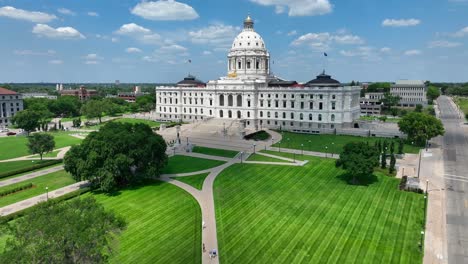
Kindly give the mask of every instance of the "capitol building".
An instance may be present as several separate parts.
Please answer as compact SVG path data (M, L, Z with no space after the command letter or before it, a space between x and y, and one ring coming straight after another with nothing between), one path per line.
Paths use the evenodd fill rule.
M244 21L244 26L242 31L234 40L227 57L227 76L205 83L190 75L179 82L174 86L166 86L156 87L156 107L155 111L157 120L190 122L200 120L212 119L237 120L247 128L256 130L264 128L278 129L308 133L319 133L323 131L356 127L360 112L360 86L345 86L324 72L304 84L281 79L270 73L270 56L263 39L254 29L254 22L249 15Z

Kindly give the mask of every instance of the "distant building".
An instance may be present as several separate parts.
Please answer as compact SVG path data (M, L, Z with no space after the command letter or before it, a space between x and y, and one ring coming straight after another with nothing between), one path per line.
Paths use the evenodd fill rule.
M85 101L89 99L94 96L96 96L98 95L96 90L89 90L87 89L83 86L82 85L79 89L73 90L61 90L60 92L61 96L74 96L78 98L82 101Z
M54 95L50 95L46 93L23 93L22 95L23 99L30 98L44 98L54 100L58 99L56 98L58 97Z
M401 98L398 106L407 107L415 107L418 103L424 106L428 103L426 95L427 89L426 85L425 85L424 81L420 80L401 80L393 84L390 89L390 93L395 96L399 96Z
M56 84L56 91L62 91L63 89L63 84Z
M366 93L365 96L360 99L361 115L380 115L381 113L382 105L381 100L384 96L384 93L378 92L374 93Z
M11 118L18 112L23 110L23 102L22 95L10 90L0 87L0 127L5 127L11 124Z
M143 93L142 94L141 89L139 86L135 86L132 92L124 92L118 93L118 95L117 97L122 99L126 101L131 103L136 102L136 98L145 95L149 93Z

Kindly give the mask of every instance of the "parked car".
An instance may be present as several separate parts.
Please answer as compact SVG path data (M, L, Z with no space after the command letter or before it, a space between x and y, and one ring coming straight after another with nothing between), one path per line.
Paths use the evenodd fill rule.
M17 134L14 132L9 132L5 135L9 136L13 136Z

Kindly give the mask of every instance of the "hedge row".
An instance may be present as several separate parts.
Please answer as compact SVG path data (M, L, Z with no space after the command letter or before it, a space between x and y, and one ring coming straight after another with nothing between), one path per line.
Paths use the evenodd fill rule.
M11 194L24 190L29 189L33 187L33 185L32 183L28 183L28 184L21 185L17 187L3 191L0 192L0 197L6 196L10 194Z
M59 197L51 199L50 198L48 202L53 203L57 203L71 199L81 195L88 192L92 189L90 187L86 187L75 191L71 192ZM4 216L0 217L0 224L3 224L15 219L23 216L34 210L35 210L36 206L32 206L23 210Z
M43 162L19 169L11 171L0 173L0 179L3 178L4 178L18 174L27 172L35 170L57 164L61 163L64 161L62 159L59 159L55 160L48 160Z

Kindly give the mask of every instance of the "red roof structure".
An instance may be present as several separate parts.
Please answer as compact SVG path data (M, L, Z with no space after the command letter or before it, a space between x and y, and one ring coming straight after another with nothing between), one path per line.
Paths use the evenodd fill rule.
M0 95L16 95L17 93L13 91L9 90L5 88L0 87Z

